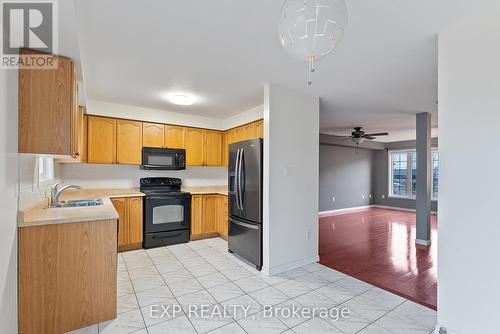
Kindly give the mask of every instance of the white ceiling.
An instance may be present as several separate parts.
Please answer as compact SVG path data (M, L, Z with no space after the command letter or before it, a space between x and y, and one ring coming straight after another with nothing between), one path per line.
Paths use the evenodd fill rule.
M262 104L263 82L270 82L321 97L321 131L345 135L353 125L364 126L367 131L388 131L394 134L386 140L411 139L417 112L433 112L433 125L437 127L437 33L460 16L468 15L473 7L493 0L466 1L462 0L346 0L350 13L350 23L343 39L335 52L318 62L311 88L306 85L306 65L289 57L279 44L277 22L282 0L259 0L247 1L221 0L208 1L190 0L147 1L142 2L127 0L77 0L80 26L80 42L87 97L91 99L219 118L225 118L258 105ZM199 103L186 107L174 106L165 100L165 93L188 91L199 97Z

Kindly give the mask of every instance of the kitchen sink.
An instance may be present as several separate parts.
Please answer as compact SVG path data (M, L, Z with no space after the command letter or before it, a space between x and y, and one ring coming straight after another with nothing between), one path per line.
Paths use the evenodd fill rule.
M51 208L65 208L78 207L82 207L95 206L102 205L103 203L101 199L82 199L80 200L72 200L60 202L52 205L51 204Z

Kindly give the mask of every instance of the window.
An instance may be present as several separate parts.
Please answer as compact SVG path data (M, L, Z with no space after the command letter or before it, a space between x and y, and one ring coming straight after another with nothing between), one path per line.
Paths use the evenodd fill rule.
M403 151L390 151L389 154L390 168L389 189L390 196L397 197L416 198L416 192L417 160L417 156L415 150L407 150ZM432 198L437 199L438 195L438 185L439 163L439 154L437 150L432 150Z
M54 178L54 161L52 157L46 157L42 156L38 158L38 177L39 185L44 183L45 182L49 182L53 180Z
M438 186L439 166L439 152L433 150L432 155L432 197L434 198L438 198Z

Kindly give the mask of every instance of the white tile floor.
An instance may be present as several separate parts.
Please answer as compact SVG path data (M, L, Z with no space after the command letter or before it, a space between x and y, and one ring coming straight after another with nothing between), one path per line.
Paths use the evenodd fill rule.
M127 252L119 254L118 275L118 319L76 331L71 334L127 334L240 333L258 334L277 333L337 333L342 334L361 333L365 334L384 333L408 334L433 332L436 320L436 312L392 294L318 264L313 264L278 275L269 277L257 271L250 265L227 252L227 243L223 239L215 238L167 247ZM350 308L350 317L337 319L326 316L304 314L300 317L286 317L280 314L272 317L264 316L264 305L273 305L280 309L295 307L299 309L316 308L337 309ZM207 312L214 313L214 317L204 318L189 312L190 307L205 305ZM230 305L243 305L248 307L247 314L241 309L235 309ZM157 316L167 310L162 317ZM173 313L175 306L179 311Z

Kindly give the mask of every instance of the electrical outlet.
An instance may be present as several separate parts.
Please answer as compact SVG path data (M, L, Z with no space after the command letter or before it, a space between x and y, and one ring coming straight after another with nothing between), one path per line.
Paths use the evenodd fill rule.
M286 167L285 168L285 176L291 177L292 175L293 177L294 172L294 168L290 166Z
M311 238L311 230L306 230L306 240L310 240Z

